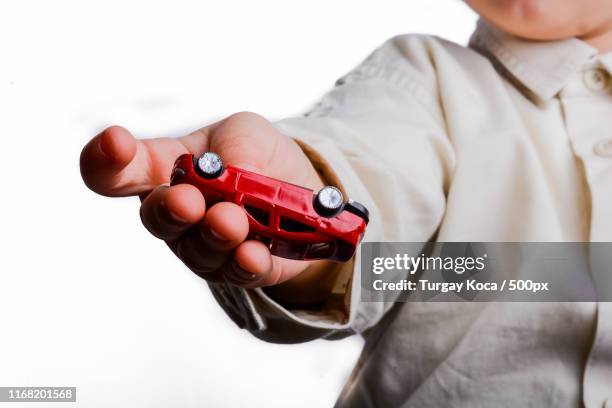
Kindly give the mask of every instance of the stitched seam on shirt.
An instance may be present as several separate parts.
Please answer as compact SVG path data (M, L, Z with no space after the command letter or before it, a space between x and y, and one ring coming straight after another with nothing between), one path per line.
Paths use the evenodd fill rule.
M354 78L355 80L376 79L399 86L407 91L415 97L416 101L424 107L432 116L435 119L439 117L439 107L436 102L435 98L432 97L425 87L420 84L416 75L410 75L395 68L378 64L370 60L366 60L363 64L343 78L348 83Z

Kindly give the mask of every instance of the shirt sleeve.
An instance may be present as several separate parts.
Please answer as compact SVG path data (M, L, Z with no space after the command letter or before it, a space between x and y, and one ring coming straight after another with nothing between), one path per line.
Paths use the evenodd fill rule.
M439 101L439 86L429 54L430 41L420 36L404 36L389 40L346 76L342 77L311 111L302 117L286 119L276 123L277 129L298 142L325 181L337 185L353 199L366 205L370 212L370 222L363 241L393 241L426 242L433 238L444 214L447 191L455 160L453 150L447 135L443 108ZM298 310L285 307L272 299L261 289L245 290L221 283L210 283L213 294L230 317L239 325L263 340L284 343L300 342L318 338L338 338L364 331L376 324L392 306L394 302L360 302L360 260L359 249L352 261L342 265L334 292L343 298L342 302L333 302L316 310Z

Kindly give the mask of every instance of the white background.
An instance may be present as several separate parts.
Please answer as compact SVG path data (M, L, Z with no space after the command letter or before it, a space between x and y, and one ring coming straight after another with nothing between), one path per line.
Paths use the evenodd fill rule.
M289 346L262 343L236 328L217 306L204 283L175 260L164 244L149 236L139 222L137 199L109 199L94 195L81 184L77 162L80 150L89 138L111 123L124 125L140 137L177 136L238 110L253 110L275 120L304 111L341 76L387 38L400 33L427 32L465 43L474 25L475 15L459 0L385 1L312 1L308 2L227 0L190 2L62 1L4 1L0 7L0 169L3 181L0 203L0 386L78 386L78 406L87 407L325 407L333 404L363 345L358 337L334 342L319 341Z

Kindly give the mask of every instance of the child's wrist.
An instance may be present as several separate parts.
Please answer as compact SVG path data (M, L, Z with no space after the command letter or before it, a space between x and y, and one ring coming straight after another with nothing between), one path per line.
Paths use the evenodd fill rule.
M334 287L341 264L326 260L311 261L310 266L304 271L295 277L280 284L264 288L265 292L274 300L284 305L299 306L304 307L320 305L324 303L332 296Z

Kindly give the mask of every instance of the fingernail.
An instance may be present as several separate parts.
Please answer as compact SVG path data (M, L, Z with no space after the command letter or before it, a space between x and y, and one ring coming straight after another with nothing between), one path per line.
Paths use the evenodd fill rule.
M181 224L188 224L189 222L181 217L170 211L167 211L168 214L170 219L176 223Z
M113 147L114 142L112 138L106 133L108 129L106 129L100 134L98 142L98 148L100 152L105 158L109 160L113 160L114 146Z
M100 155L106 159L111 159L107 151L108 147L105 148L104 144L102 139L100 139L97 144L98 151Z
M167 205L166 205L165 201L160 201L160 206L162 210L173 223L180 225L188 224L189 222L176 214L168 209Z
M122 166L127 163L122 162L121 159L116 156L115 148L112 141L108 138L101 137L97 144L97 148L99 157L105 165L118 166Z
M213 245L218 247L220 245L223 249L228 244L232 242L232 241L226 238L220 233L214 229L209 225L205 225L203 231L203 235L204 239Z
M209 232L212 237L218 241L222 242L226 242L229 241L218 232L216 230L209 226L208 229Z
M234 260L231 264L231 277L238 281L246 283L255 281L257 279L257 275L252 273L245 270Z

